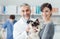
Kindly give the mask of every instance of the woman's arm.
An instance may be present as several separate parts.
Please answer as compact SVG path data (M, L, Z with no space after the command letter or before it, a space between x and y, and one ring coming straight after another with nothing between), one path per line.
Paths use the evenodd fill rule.
M54 34L54 26L51 22L51 24L47 24L42 35L42 39L52 39Z

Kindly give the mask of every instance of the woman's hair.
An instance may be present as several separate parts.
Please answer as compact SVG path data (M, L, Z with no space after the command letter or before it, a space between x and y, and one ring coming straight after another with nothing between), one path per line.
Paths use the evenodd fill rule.
M10 19L15 19L15 15L10 15Z
M45 3L41 5L41 10L42 12L45 7L46 7L50 9L51 12L52 10L52 5L49 3Z

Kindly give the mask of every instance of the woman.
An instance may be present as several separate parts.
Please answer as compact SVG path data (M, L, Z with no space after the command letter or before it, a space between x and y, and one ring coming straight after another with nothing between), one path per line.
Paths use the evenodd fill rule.
M42 15L43 21L44 19L43 27L40 33L40 35L41 39L53 39L54 33L54 25L51 19L52 13L52 8L51 4L47 3L43 3L45 4L42 4L41 9Z

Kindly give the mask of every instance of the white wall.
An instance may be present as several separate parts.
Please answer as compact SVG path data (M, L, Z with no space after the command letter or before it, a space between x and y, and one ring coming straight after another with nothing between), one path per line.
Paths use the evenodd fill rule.
M21 5L23 3L27 3L33 6L37 5L41 5L42 3L47 2L51 3L53 6L54 7L60 7L60 0L0 0L0 5Z

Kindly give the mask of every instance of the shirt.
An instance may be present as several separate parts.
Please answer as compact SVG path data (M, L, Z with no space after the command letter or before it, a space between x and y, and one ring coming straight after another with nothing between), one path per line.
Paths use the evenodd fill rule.
M14 25L13 35L14 39L25 39L29 36L27 36L26 27L28 26L27 21L24 17L21 17L19 21L16 23Z
M54 25L52 21L46 24L41 25L43 26L42 30L40 31L40 35L41 39L53 39L54 33Z
M15 19L13 23L10 22L10 20L8 20L3 24L2 28L6 29L7 27L7 39L13 39L13 26L16 22L16 21Z

